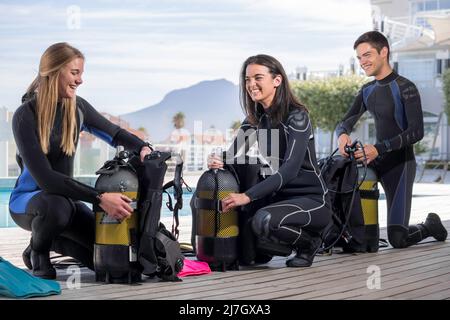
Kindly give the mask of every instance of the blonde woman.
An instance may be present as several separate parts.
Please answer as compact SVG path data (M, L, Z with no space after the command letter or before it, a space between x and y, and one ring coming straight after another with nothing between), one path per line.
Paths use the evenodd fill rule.
M89 268L93 269L94 214L82 201L100 205L112 218L123 219L129 216L133 210L129 205L130 199L122 195L111 193L102 193L73 179L73 164L80 131L87 131L101 138L114 146L123 145L128 149L140 152L141 159L151 151L150 145L112 123L99 114L87 101L76 95L77 86L81 85L85 58L79 50L66 43L57 43L50 46L41 57L38 76L32 83L23 99L23 103L16 111L13 118L13 131L18 150L17 160L21 170L9 202L10 214L17 225L32 232L30 244L23 254L24 264L32 270L35 276L54 280L56 272L49 259L49 251L54 251L77 259Z

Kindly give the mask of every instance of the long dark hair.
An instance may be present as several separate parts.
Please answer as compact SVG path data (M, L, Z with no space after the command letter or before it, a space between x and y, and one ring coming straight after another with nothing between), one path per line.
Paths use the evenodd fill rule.
M254 125L258 124L260 116L264 111L263 106L259 103L253 101L247 91L245 77L246 79L246 70L247 66L253 64L266 66L274 79L279 74L282 78L282 83L276 88L276 92L272 104L272 111L270 114L272 123L277 124L285 119L292 108L298 108L307 111L306 107L295 97L290 88L288 78L285 71L280 62L271 56L263 54L259 54L246 59L242 66L240 76L240 100L241 106L249 122Z

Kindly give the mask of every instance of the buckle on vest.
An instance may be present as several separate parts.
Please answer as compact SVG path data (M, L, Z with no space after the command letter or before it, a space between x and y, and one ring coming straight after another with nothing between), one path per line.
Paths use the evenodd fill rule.
M217 200L215 204L216 206L215 210L219 213L222 213L222 204L221 200Z

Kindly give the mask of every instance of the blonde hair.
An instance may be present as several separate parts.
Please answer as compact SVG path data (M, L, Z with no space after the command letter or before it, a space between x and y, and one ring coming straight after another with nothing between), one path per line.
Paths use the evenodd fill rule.
M50 134L53 128L58 100L58 90L59 78L61 70L66 64L77 58L84 59L84 55L77 49L66 43L56 43L47 48L40 59L39 74L30 85L27 91L26 95L30 96L37 91L36 100L36 104L37 124L40 144L42 149L45 154L49 153ZM76 97L72 98L65 98L61 99L61 106L64 113L63 115L62 138L60 147L66 155L71 156L75 153L76 129Z

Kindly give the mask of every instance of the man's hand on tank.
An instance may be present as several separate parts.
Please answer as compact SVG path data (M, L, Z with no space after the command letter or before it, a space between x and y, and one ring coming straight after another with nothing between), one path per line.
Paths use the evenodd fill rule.
M207 164L209 169L218 169L223 168L224 164L221 158L216 155L211 155L209 156L208 157Z
M340 154L346 157L350 156L345 152L345 148L346 146L350 146L352 143L350 136L344 133L339 136L338 141L339 150Z
M229 195L222 200L222 212L224 212L228 211L233 208L238 206L242 206L247 204L251 202L251 199L244 193L230 193Z
M367 162L366 163L368 164L377 158L378 156L379 155L377 150L374 145L370 144L366 144L365 146L364 144L364 150ZM364 160L364 155L363 150L359 149L355 152L355 159L360 162L363 162Z

